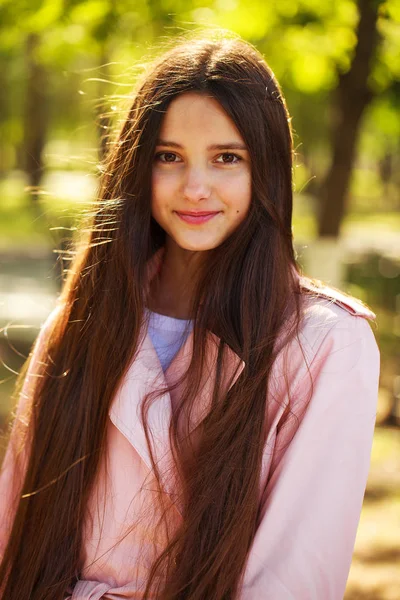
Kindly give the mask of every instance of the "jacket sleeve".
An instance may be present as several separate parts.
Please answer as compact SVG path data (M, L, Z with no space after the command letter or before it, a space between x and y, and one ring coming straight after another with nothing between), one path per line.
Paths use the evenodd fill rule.
M249 557L241 598L247 600L342 600L347 582L368 475L377 404L380 357L378 348L370 325L363 317L351 315L342 311L342 315L328 331L314 356L310 369L313 380L311 399L298 418L288 422L294 424L280 429L275 441L272 464L263 495L260 521ZM307 387L308 374L304 373L293 391L294 398L301 398Z
M25 442L29 418L32 385L39 370L39 354L46 343L50 326L59 310L57 307L47 319L40 332L34 344L28 369L19 396L12 428L0 473L0 561L4 553L12 526L24 477L28 457L27 446Z

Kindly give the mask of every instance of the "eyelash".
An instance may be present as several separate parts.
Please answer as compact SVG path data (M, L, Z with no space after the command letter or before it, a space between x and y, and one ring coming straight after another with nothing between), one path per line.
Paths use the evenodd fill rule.
M236 161L232 162L221 162L217 164L228 164L226 165L236 164L244 159L241 156L231 152L226 152L221 154L220 154L218 158L222 157L223 156L231 156L235 157ZM160 152L155 155L155 159L164 164L175 164L175 161L168 162L160 159L161 156L167 154L171 154L177 157L176 153L164 151L165 152Z

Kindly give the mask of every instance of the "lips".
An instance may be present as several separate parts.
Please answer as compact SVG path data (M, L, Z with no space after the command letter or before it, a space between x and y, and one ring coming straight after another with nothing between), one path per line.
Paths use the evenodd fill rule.
M220 213L222 211L175 211L179 218L185 222L191 224L201 224L206 222L210 220Z

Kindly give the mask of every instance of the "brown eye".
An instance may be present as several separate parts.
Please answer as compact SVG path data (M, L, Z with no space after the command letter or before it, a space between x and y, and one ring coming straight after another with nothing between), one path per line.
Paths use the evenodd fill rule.
M175 153L169 152L161 152L156 155L156 159L164 163L170 163L177 162L173 159L175 159L177 155Z
M221 162L224 164L235 164L241 160L243 159L238 155L233 153L222 153L219 158L222 158L222 161L218 161L216 162Z

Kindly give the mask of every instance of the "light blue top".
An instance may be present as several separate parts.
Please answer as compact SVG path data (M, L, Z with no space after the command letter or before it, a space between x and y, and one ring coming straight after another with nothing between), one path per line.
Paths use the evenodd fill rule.
M180 348L184 343L193 327L193 320L188 320L175 318L147 310L149 317L148 333L154 346L164 371L167 369Z

